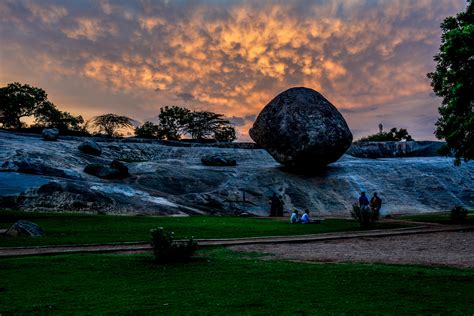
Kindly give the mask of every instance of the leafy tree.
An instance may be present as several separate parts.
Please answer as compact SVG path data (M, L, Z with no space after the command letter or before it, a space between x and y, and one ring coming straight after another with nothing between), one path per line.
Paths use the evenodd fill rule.
M216 141L221 142L230 142L234 141L237 137L236 136L235 128L232 126L228 125L218 128L214 133L214 137Z
M473 108L474 102L474 13L473 2L469 0L466 11L458 14L454 17L447 17L441 25L442 33L440 52L434 58L437 64L435 72L429 73L428 76L431 80L431 84L436 95L443 98L439 111L441 116L436 123L436 136L440 139L445 139L447 143L445 153L453 152L455 157L455 164L459 165L462 158L466 161L474 158L474 112Z
M372 142L394 141L401 141L403 140L408 141L412 141L414 140L408 132L407 130L402 128L398 130L398 129L394 127L388 132L386 132L382 131L376 134L370 135L366 137L360 139L360 141L365 142L374 141Z
M0 117L3 128L16 128L16 129L24 127L24 124L19 120L23 117L27 117L35 115L38 110L44 107L55 107L51 102L47 100L47 94L43 89L34 87L27 84L23 85L17 82L9 84L5 87L0 88L0 109L4 114Z
M154 138L163 139L164 137L163 129L160 126L148 121L142 125L138 127L135 128L135 134L137 137L146 138Z
M179 140L186 131L186 128L190 118L190 110L182 107L174 106L170 107L166 106L160 109L159 120L159 124L162 130L163 135L166 139L171 140Z
M132 128L134 120L126 116L122 116L111 113L108 114L101 115L93 118L92 122L95 127L98 128L100 133L105 133L109 137L120 136L117 131L117 129L122 128Z
M51 103L46 104L37 110L35 114L36 119L35 122L35 126L47 127L50 128L54 127L59 129L60 131L64 131L71 130L78 131L82 129L81 124L85 123L82 116L74 116L67 112L60 111Z
M231 138L235 139L235 131L228 120L224 119L222 114L219 114L207 111L196 111L191 113L189 121L187 125L186 130L192 137L192 138L200 140L204 139L219 138L223 141Z
M0 117L0 123L6 128L13 128L18 129L26 126L19 120L23 117L33 116L35 119L35 123L34 127L55 127L63 131L70 130L78 130L84 121L81 116L74 116L67 112L63 112L57 109L55 105L48 100L46 92L40 88L32 87L27 84L22 84L15 82L7 85L6 87L0 88L0 110L2 114Z

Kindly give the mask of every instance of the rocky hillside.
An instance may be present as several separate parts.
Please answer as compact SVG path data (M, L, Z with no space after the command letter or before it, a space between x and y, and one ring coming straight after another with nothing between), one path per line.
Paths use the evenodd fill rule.
M338 216L347 216L361 189L370 193L378 191L384 202L382 214L427 212L445 210L457 204L474 209L474 163L463 163L461 167L454 167L451 159L440 157L416 158L364 159L346 155L317 174L294 174L284 170L264 149L224 148L198 146L188 147L177 147L154 143L126 142L98 142L103 152L99 157L81 152L78 147L84 140L72 139L60 139L54 142L47 142L39 138L0 132L0 204L1 208L10 207L26 210L71 211L180 215L209 213L230 214L249 212L259 215L268 215L268 198L275 192L283 196L286 210L308 208L315 214ZM109 164L114 159L122 161L128 168L130 175L124 179L106 180L83 172L87 164ZM217 155L237 162L237 166L204 166L200 159L209 155Z

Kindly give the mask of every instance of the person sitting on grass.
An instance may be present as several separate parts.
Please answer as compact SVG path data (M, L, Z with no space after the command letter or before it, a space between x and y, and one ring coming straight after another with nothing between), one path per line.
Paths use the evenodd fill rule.
M303 224L307 224L310 223L309 211L307 208L304 212L304 213L301 218L301 221L299 221Z
M300 219L298 217L298 211L296 210L294 210L292 214L290 219L290 223L299 223L300 221Z

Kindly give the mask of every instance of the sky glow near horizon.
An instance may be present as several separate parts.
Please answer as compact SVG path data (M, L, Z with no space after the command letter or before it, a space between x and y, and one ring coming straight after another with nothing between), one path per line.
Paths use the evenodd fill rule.
M295 1L72 1L24 1L2 0L0 6L0 86L16 81L44 88L58 108L86 118L110 112L129 116L141 122L156 116L162 106L178 105L197 110L208 110L224 114L236 125L240 140L248 140L248 130L261 109L280 92L295 86L305 86L319 91L342 112L356 139L377 132L379 122L387 129L394 126L408 129L415 139L432 139L440 99L433 95L426 73L434 70L433 56L438 52L441 32L439 25L444 18L464 10L467 4L464 0L379 1L375 0Z

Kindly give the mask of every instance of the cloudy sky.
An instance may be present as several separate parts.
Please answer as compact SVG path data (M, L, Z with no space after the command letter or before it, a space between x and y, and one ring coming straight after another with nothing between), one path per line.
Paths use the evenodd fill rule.
M155 117L163 105L177 105L223 113L232 120L238 129L241 140L248 140L248 130L259 111L278 93L294 86L306 86L319 91L339 109L347 120L355 139L377 131L380 121L387 129L393 126L407 128L416 139L434 139L433 132L440 100L433 95L426 74L434 69L432 57L436 54L440 43L440 24L443 18L464 10L466 6L465 0L432 0L236 1L214 0L203 1L163 0L111 1L0 0L0 86L16 81L44 88L51 99L60 109L87 117L111 112L130 116L140 121Z

